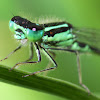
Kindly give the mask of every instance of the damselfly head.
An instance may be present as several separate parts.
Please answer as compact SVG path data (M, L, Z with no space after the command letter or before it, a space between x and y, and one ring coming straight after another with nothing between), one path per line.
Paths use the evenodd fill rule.
M17 39L21 39L19 40L23 39L27 39L33 42L35 42L41 39L44 34L44 27L41 25L34 23L33 23L30 21L26 19L19 16L15 16L10 20L9 25L9 27L12 32L14 32L14 38Z

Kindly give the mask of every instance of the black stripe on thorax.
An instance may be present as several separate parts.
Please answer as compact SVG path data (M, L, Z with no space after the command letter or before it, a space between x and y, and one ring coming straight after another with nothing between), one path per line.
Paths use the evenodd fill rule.
M55 22L51 23L41 24L45 27L48 27L60 25L64 24L68 24L69 29L73 27L72 26L71 24L64 21L62 22Z
M52 29L50 31L46 31L44 34L44 36L48 35L48 37L52 36L52 37L56 34L67 31L68 30L70 29L67 27L60 27L62 28Z

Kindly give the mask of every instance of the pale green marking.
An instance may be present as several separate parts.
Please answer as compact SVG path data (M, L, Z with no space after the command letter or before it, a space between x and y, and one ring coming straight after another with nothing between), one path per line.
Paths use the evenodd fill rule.
M88 45L87 44L84 48L80 48L80 51L84 52L88 52L86 51L91 52L92 51Z
M76 41L72 46L71 49L73 50L77 50L83 52L88 52L86 51L91 52L91 50L89 46L87 45L84 47L80 47Z
M54 29L64 27L68 27L68 24L64 24L60 25L47 27L43 30L46 32L47 31L51 31L49 30Z
M74 38L76 36L72 34L68 34L70 33L70 30L66 30L68 31L56 34L52 37L48 37L47 35L45 36L43 36L42 40L43 38L43 42L58 41L62 41L67 40L71 38Z
M80 50L80 48L77 42L76 42L72 45L71 49L74 50Z
M56 44L58 46L65 47L66 45L66 47L71 45L75 40L76 39L72 39L64 41L63 41Z
M43 42L48 42L48 36L47 35L45 36L42 37Z

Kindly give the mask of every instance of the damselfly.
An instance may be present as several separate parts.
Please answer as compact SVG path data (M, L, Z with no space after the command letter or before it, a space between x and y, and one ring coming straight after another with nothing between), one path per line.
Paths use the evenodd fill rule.
M23 42L29 41L30 43L30 48L31 54L30 58L25 61L26 62L21 62L14 65L10 70L14 69L16 66L29 63L34 64L32 63L37 63L41 61L41 55L40 50L42 50L52 62L54 65L54 67L48 68L35 72L32 73L28 75L23 76L26 77L38 73L50 70L57 68L57 64L53 58L49 53L50 50L59 50L71 52L75 53L77 57L77 64L78 68L79 82L83 88L84 87L87 91L89 94L90 92L90 91L82 82L81 71L80 64L79 53L92 52L99 54L100 54L100 47L99 47L96 45L94 45L99 43L97 42L100 38L99 30L92 29L82 28L73 27L70 23L64 22L59 22L49 23L39 24L33 23L30 21L26 19L19 16L15 16L10 20L9 25L10 29L14 34L14 38L18 40L25 41ZM33 46L34 44L37 53L38 61L30 61L33 57ZM8 59L9 56L18 50L24 45L22 44L21 44L6 57L0 61L7 59ZM96 36L95 34L96 32Z

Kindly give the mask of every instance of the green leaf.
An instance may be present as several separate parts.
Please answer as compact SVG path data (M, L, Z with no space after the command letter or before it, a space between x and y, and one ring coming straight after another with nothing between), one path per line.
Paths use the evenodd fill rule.
M74 84L61 80L45 76L33 75L34 76L25 77L21 77L24 75L29 74L29 73L15 69L14 70L10 72L9 69L10 68L2 65L0 65L0 80L7 83L19 86L26 88L27 88L43 92L48 93L55 95L60 96L64 98L66 98L72 100L100 100L99 98L93 95L94 94L88 95L88 94L84 89Z

